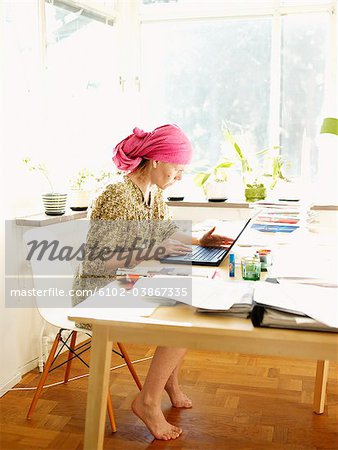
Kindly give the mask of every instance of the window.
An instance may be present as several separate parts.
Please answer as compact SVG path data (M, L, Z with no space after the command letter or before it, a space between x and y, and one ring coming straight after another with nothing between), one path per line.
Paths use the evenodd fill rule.
M142 0L141 5L142 118L152 125L165 121L176 122L186 130L196 150L194 162L196 166L213 164L223 153L224 140L221 131L221 121L225 120L242 145L257 150L271 146L280 146L280 153L290 161L289 176L297 179L304 168L304 143L306 141L311 174L315 178L318 168L318 153L316 142L323 112L325 85L330 52L337 51L336 42L330 40L330 27L335 26L332 18L335 2L325 1L299 1L283 0L279 2L264 0L249 2L235 2L231 0L205 1L195 2L188 0Z
M238 19L212 21L151 24L144 25L142 29L142 81L142 94L145 99L143 117L149 116L148 120L154 123L172 122L180 124L193 140L195 150L194 163L214 163L218 160L222 145L221 121L225 119L237 130L241 125L245 125L245 130L252 139L254 146L263 148L268 142L269 101L270 91L269 87L270 75L269 59L271 43L271 19L255 18L254 20ZM157 70L151 70L155 63Z
M281 124L280 143L283 153L293 163L290 168L292 175L299 176L301 167L301 151L304 139L307 138L312 175L316 174L318 167L318 151L316 145L316 140L320 127L320 119L322 111L324 96L325 62L328 51L328 44L330 21L330 17L328 13L293 15L284 16L282 20L281 87Z
M44 122L45 140L54 170L59 173L63 182L83 167L88 167L93 170L98 169L111 160L110 152L114 141L114 113L116 106L116 42L115 29L111 20L106 21L91 12L78 7L57 6L45 3L47 47L46 56L46 100L45 105L47 113Z

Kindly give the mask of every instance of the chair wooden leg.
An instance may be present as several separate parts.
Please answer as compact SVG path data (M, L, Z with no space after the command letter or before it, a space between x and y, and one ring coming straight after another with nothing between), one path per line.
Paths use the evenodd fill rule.
M112 402L111 396L109 391L108 389L108 393L107 406L109 419L111 427L113 433L115 433L117 430L114 414Z
M36 390L28 412L27 415L27 419L30 420L35 409L39 398L48 375L51 366L57 349L59 343L61 338L61 329L57 334L54 341L50 352L47 359L43 372L41 376Z
M128 355L125 349L123 344L119 343L117 343L118 346L122 354L124 359L133 378L136 384L140 391L142 389L142 385L138 376Z
M64 383L67 383L69 379L70 372L73 358L74 357L74 353L73 352L75 347L77 335L77 333L76 331L72 331L72 335L70 345L70 349L72 349L68 351L68 362L67 362L65 374L64 379Z

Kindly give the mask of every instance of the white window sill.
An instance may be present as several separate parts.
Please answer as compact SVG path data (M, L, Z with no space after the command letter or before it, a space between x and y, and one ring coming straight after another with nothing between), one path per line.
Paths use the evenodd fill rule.
M61 216L49 216L43 213L40 213L23 217L18 217L15 219L17 225L22 226L39 227L75 220L87 218L87 211L77 212L67 210L65 214ZM191 201L167 201L168 206L175 207L199 208L203 207L210 208L225 208L244 209L249 208L249 203L242 201L237 201L213 202L209 202L205 200ZM312 210L325 211L338 211L338 205L327 204L323 203L312 206Z

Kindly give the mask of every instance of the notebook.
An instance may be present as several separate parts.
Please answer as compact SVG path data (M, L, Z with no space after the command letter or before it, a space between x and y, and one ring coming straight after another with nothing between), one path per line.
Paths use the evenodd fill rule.
M192 252L185 255L179 256L170 255L160 260L160 263L201 265L206 266L219 266L220 264L225 258L229 253L251 221L252 216L245 224L233 242L229 247L212 247L192 246Z

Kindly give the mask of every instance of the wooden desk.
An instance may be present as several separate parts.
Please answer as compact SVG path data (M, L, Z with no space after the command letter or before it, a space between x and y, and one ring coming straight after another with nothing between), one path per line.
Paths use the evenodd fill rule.
M328 365L329 360L338 361L338 335L333 333L254 328L249 320L202 314L196 313L194 309L185 305L178 305L173 307L162 307L155 311L150 318L129 318L114 320L114 309L112 309L112 317L99 317L96 310L96 318L90 317L90 312L85 313L80 310L69 319L77 322L88 323L92 325L92 343L84 446L85 450L103 449L104 428L109 378L109 367L111 356L112 341L176 347L185 347L194 349L301 358L318 360L317 369L314 402L314 411L322 414L324 406Z

